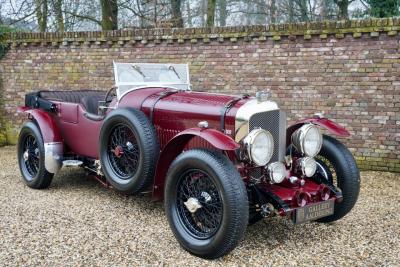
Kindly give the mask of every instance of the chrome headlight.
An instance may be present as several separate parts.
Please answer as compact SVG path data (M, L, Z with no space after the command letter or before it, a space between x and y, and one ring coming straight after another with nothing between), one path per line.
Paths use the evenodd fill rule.
M299 159L300 160L299 164L303 175L307 177L311 177L315 174L317 166L316 162L313 158L309 157L306 157Z
M319 152L321 148L323 139L318 127L312 124L305 124L297 130L292 134L292 142L295 148L302 153L310 157L316 156Z
M262 129L253 129L242 141L243 149L245 153L247 158L257 166L265 166L270 160L273 154L274 144L273 138L270 132Z
M286 177L286 173L287 173L285 165L281 162L273 162L275 163L270 163L267 168L268 174L270 179L272 183L281 183L284 179Z

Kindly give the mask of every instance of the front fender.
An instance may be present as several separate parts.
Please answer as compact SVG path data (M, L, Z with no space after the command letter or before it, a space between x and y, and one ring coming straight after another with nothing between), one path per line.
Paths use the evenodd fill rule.
M167 145L174 141L176 139L181 137L182 136L188 135L192 137L197 136L201 137L202 138L208 142L213 146L218 149L228 151L239 149L240 145L234 141L231 137L226 135L219 131L214 129L195 128L191 128L186 130L185 130L176 135L173 139L171 139Z
M287 144L290 144L290 140L291 136L294 132L295 131L303 125L307 123L312 123L319 126L320 127L325 129L332 134L342 137L346 137L350 136L350 133L342 126L328 119L324 118L308 118L301 120L294 123L287 128Z
M183 151L185 147L192 138L197 136L203 139L217 149L225 151L233 151L239 148L241 146L237 143L230 137L217 130L213 129L194 128L190 128L177 134L175 137L170 140L161 152L159 159L154 183L153 194L153 198L156 200L163 200L165 178L169 167L173 160Z
M62 167L63 147L63 142L61 134L59 129L54 119L51 115L44 111L39 109L30 109L26 107L20 107L17 112L28 114L29 118L35 120L38 126L42 136L44 145L45 159L45 167L47 171L51 173L55 173Z

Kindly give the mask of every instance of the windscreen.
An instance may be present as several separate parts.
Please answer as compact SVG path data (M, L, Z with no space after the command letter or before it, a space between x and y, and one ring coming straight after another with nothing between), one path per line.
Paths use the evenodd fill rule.
M148 63L118 63L114 62L114 69L115 81L117 88L117 95L119 99L127 91L143 87L163 87L161 86L172 87L183 90L190 90L189 73L187 64L170 64Z

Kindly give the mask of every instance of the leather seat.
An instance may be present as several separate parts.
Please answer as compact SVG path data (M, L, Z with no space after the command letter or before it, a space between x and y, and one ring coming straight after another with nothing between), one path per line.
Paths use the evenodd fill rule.
M95 114L97 115L98 113L99 101L100 101L104 100L105 96L106 95L94 95L90 96L86 96L82 98L80 102L84 107L88 113Z
M106 92L97 90L78 90L74 91L39 91L39 97L43 98L50 101L56 101L74 103L78 103L82 104L85 109L88 113L94 114L98 114L99 101L104 100Z
M106 92L97 90L77 90L75 91L40 91L39 93L39 97L49 100L64 102L77 103L81 103L81 99L87 96L104 96Z

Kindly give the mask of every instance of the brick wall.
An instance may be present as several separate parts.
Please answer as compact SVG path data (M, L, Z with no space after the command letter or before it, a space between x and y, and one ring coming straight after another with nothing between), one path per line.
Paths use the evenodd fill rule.
M400 81L400 63L399 42L400 19L383 19L378 20L349 21L303 24L288 24L263 26L186 29L123 30L106 32L54 33L24 33L10 34L8 38L11 48L4 59L0 60L0 67L3 71L5 107L8 118L19 123L15 110L16 106L22 104L25 93L38 89L79 89L86 88L107 89L113 85L112 61L137 62L169 62L190 64L191 80L194 89L228 93L253 93L258 90L270 89L273 97L287 112L291 121L323 111L326 116L343 125L351 132L352 136L344 141L351 149L363 169L400 171Z

